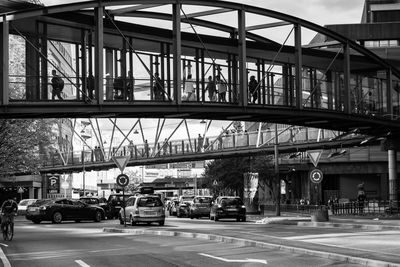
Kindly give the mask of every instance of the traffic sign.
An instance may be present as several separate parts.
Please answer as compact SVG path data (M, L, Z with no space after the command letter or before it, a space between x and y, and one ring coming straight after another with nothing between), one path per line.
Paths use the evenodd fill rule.
M323 178L323 174L321 170L319 169L314 169L309 173L309 177L311 181L311 182L316 183L321 183L321 182Z
M120 170L122 173L124 169L129 161L130 157L129 155L127 156L116 156L112 157L113 160L117 166Z
M24 194L24 189L21 187L18 188L18 193L22 194L23 192Z
M215 179L213 182L213 186L217 186L218 184L218 183Z
M319 161L322 153L324 151L322 150L310 150L308 151L307 152L307 153L310 159L314 166L315 167L317 167Z
M125 174L120 174L119 176L118 174L116 181L119 186L124 187L128 185L129 183L129 177Z

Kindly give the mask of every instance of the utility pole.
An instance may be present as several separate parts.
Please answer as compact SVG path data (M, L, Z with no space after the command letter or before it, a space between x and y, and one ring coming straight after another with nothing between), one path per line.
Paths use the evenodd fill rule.
M281 216L280 211L281 187L280 179L279 174L279 158L278 160L279 155L278 144L279 146L278 135L278 127L276 123L275 125L275 135L274 154L274 158L275 164L274 168L275 172L275 182L277 182L276 187L277 192L276 193L276 216Z

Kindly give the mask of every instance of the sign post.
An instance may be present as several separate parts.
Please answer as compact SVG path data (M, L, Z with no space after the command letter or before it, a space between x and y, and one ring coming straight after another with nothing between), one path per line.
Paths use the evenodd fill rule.
M118 174L116 181L118 185L122 187L123 197L123 202L122 200L123 205L124 223L124 227L126 227L126 221L125 204L125 185L126 187L129 183L129 177L125 174L120 174L119 176Z

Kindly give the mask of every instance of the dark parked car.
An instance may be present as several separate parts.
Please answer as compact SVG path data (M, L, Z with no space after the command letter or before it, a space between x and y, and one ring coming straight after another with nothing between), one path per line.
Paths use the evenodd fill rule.
M96 222L100 222L103 217L104 219L104 210L100 207L92 205L87 204L78 200L70 199L62 198L64 199L47 199L39 200L35 203L29 206L26 214L26 218L37 224L43 221L51 221L54 223L60 223L63 221L73 220L74 221L79 222L83 220L92 220Z
M93 205L97 206L102 207L105 213L104 215L106 215L101 219L106 219L106 217L109 213L109 206L106 199L102 197L98 198L99 197L81 197L79 200L89 205Z
M226 218L236 218L237 221L246 221L246 209L241 198L237 197L227 196L219 196L215 201L211 208L210 215L210 219L213 220L218 221L219 219Z
M205 217L209 217L210 215L210 211L212 203L212 197L210 196L196 196L193 200L192 204L189 211L189 216L191 219L196 218Z
M108 203L107 213L106 216L111 219L114 218L118 218L119 212L124 202L123 199L123 194L121 193L117 193L115 194L111 194L108 199L107 203ZM131 194L126 194L124 195L125 203L129 197L134 196Z

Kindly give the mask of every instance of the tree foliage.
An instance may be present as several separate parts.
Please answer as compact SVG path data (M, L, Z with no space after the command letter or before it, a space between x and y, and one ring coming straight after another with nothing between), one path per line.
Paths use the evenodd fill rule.
M54 136L51 129L53 125L52 121L43 119L39 120L19 119L0 120L0 169L2 174L13 173L37 173L41 163L42 153L50 148Z
M219 190L219 192L234 192L243 198L244 182L243 174L247 172L254 172L259 174L259 186L261 186L265 189L269 190L271 197L272 195L276 203L279 196L278 191L279 189L277 185L279 184L278 177L274 172L273 157L266 155L261 156L223 159L218 159L210 162L206 165L205 172L205 183L208 188L213 188ZM214 179L218 183L217 187L213 185Z

